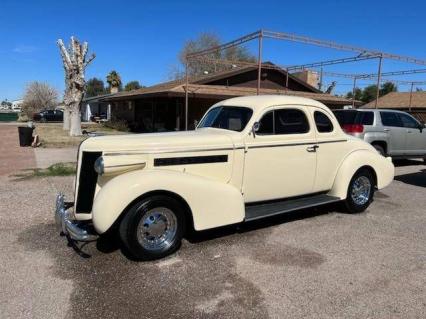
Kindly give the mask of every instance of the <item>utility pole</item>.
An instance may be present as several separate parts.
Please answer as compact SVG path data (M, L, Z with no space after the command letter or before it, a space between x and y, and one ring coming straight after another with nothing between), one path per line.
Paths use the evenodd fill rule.
M355 77L354 76L353 83L352 98L352 108L355 108L355 94L356 82L357 78Z
M376 110L378 106L378 102L380 90L381 76L382 60L383 58L381 54L379 57L378 73L377 78L377 88L375 104L375 108Z
M185 129L187 132L188 128L188 99L188 87L189 83L188 66L188 57L186 58L185 69L185 83L186 81L185 88Z
M409 112L411 112L412 101L412 97L413 93L414 82L411 82L411 86L409 100Z

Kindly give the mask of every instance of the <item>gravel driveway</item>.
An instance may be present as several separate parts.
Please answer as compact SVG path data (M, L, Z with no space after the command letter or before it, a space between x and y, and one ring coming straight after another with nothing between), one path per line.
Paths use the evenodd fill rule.
M166 259L155 262L135 262L124 256L116 239L110 237L83 247L89 258L84 258L75 253L56 232L53 223L53 205L55 194L60 189L72 195L72 177L54 177L16 181L4 173L0 177L0 298L1 318L258 318L426 318L426 167L420 162L403 162L397 169L396 181L378 195L366 213L351 215L336 212L334 207L307 210L238 227L230 227L202 233L184 242L180 252Z

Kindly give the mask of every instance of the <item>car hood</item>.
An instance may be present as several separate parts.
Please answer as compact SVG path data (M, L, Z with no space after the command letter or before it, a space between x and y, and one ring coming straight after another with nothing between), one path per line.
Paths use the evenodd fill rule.
M150 153L173 152L216 149L234 148L233 140L231 136L238 133L230 131L209 128L192 131L169 132L163 133L129 134L121 135L98 136L89 138L82 143L80 147L80 151L122 152L143 152Z

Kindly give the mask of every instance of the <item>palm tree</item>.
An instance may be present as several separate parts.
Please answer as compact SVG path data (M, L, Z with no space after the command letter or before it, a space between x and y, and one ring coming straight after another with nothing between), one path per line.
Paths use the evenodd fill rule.
M122 85L122 83L120 75L114 70L107 75L107 82L109 85L111 92L111 93L115 93L119 91L121 89Z

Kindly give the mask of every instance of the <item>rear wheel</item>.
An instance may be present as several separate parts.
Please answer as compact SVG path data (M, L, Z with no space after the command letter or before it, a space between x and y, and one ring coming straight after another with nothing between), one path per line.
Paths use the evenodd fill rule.
M180 246L185 229L185 218L182 207L178 201L171 197L160 195L150 197L146 198L134 204L126 214L120 224L119 232L122 241L130 254L137 259L144 260L151 260L164 257L176 251Z
M345 205L348 212L353 213L357 213L365 211L371 203L373 199L374 193L374 179L372 174L370 170L364 168L357 171L350 181L345 202Z

